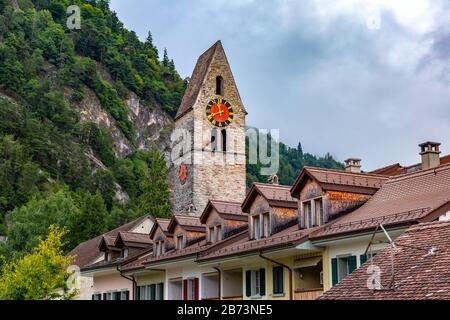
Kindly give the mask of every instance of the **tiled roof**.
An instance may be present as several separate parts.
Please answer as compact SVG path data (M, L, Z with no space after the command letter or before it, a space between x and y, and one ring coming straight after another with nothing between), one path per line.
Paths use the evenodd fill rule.
M116 238L116 236L112 235L105 234L104 236L103 234L103 240L107 246L114 246Z
M299 244L303 241L307 239L309 234L318 228L313 228L301 230L298 229L298 225L294 225L268 237L258 240L250 240L247 236L236 242L228 245L220 249L212 251L205 255L201 255L198 260L199 261L213 260L225 257L267 250L283 246Z
M142 244L151 244L152 240L150 239L148 234L146 234L131 232L121 231L115 240L115 244L117 244L117 239L118 241L119 237L125 242L139 243Z
M378 174L388 176L396 176L404 174L416 172L422 170L422 165L421 163L417 163L413 165L407 166L406 167L402 166L398 163L394 163L396 164L388 165L388 166L371 171L370 173L374 174ZM450 163L450 155L445 155L447 156L440 157L440 163L441 165L448 164Z
M85 272L90 270L108 268L117 266L123 264L127 264L133 262L143 254L152 251L152 246L150 247L142 248L131 255L125 258L124 257L120 257L113 259L109 261L104 260L94 263L85 265L80 269Z
M188 84L181 103L176 115L175 119L179 118L189 111L193 107L199 94L201 87L207 74L208 69L211 63L217 48L222 46L220 41L218 41L201 55L198 59L190 80Z
M164 234L169 235L168 227L169 227L171 220L172 219L157 218L156 217L155 222L150 231L149 236L152 240L158 227L160 227Z
M157 218L155 219L157 223L158 223L162 230L162 231L166 232L168 231L168 227L170 222L170 219Z
M434 210L449 202L450 200L450 165L445 165L437 168L392 178L382 186L378 192L362 206L356 210L324 226L311 237L316 238L331 236L342 233L357 231L376 227L380 223L386 225L413 222L428 215Z
M291 186L272 184L254 183L251 188L242 204L242 210L247 213L253 200L258 193L267 200L270 205L275 206L281 206L295 208L297 207L298 200L292 197L290 193Z
M450 300L450 222L434 222L420 224L413 226L395 240L395 250L391 246L387 247L336 286L323 294L320 299L329 300L338 300L353 299L366 300L373 299L396 300L400 299L415 300L435 299ZM381 290L370 290L367 285L368 279L375 272L368 272L368 268L372 266L379 267L380 275ZM394 266L394 277L392 277L392 266ZM393 253L394 263L391 262Z
M183 228L188 230L192 230L200 232L206 232L205 226L201 223L199 217L194 217L183 215L173 215L168 227L168 232L172 233L174 229L176 224L178 224Z
M241 203L235 202L231 202L215 200L209 200L207 205L200 218L200 223L205 223L208 216L212 209L214 208L221 217L222 219L229 220L237 220L241 221L243 220L247 220L247 214L243 213L241 207Z
M303 184L309 177L315 180L326 190L342 190L353 191L357 193L364 193L373 194L387 181L387 177L380 175L365 173L355 173L331 169L308 167L304 167L302 171L299 175L291 189L291 193L294 197L298 192Z
M121 264L120 269L120 270L124 272L141 269L144 268L144 263L153 256L153 252L152 250L148 250L146 251L141 253L137 258L130 261L126 261Z
M94 260L98 258L101 252L99 250L99 245L104 235L99 235L99 236L87 241L80 244L67 254L67 256L74 256L75 258L73 264L82 267L93 262ZM120 231L129 231L133 229L138 225L147 219L152 217L146 215L119 227L104 234L105 235L115 238Z

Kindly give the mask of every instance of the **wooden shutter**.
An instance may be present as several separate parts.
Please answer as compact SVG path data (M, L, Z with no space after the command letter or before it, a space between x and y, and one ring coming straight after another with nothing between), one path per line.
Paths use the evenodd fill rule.
M355 269L356 271L357 265L356 256L351 256L349 257L348 258L348 269L350 275Z
M364 255L360 255L360 264L363 265L367 260L367 255L363 254Z
M265 278L265 270L266 269L262 268L259 270L260 282L260 295L263 296L265 295L265 283L266 285Z
M156 286L155 284L151 284L150 287L150 295L149 300L156 300Z
M183 300L187 300L188 298L188 280L184 279L186 280L183 280Z
M199 278L195 278L194 281L194 300L199 300Z
M246 297L250 297L251 295L251 271L249 270L247 270L245 275L246 279Z
M284 292L284 286L283 281L284 283L283 271L283 267L279 266L275 266L272 270L273 272L273 293L276 294L280 294Z
M164 300L164 283L159 283L158 286L158 299L160 300Z
M333 258L332 260L331 258L332 274L332 287L334 287L338 282L338 275L337 262L337 258Z

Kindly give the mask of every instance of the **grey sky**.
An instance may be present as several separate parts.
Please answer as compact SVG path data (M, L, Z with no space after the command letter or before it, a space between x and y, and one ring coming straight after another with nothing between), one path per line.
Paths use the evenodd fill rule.
M418 144L426 140L441 141L443 153L450 153L450 3L444 0L211 0L112 0L111 5L127 28L134 30L143 40L148 30L152 32L155 45L161 50L166 47L182 77L190 76L198 56L218 39L222 40L244 103L248 112L248 124L260 128L279 128L281 140L294 147L300 140L305 151L320 155L330 152L341 161L348 157L359 157L363 159L363 170L369 170L396 162L411 164L419 161Z

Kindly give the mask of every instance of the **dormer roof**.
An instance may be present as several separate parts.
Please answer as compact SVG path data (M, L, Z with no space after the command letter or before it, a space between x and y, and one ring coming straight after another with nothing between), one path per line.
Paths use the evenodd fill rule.
M247 195L242 204L242 211L249 214L249 209L253 200L254 200L257 195L261 195L270 205L275 207L279 207L298 208L297 199L293 198L290 193L290 186L272 184L254 183L251 188Z
M338 170L312 167L305 166L297 178L289 193L294 197L297 197L304 185L310 180L314 180L321 186L323 190L339 191L373 195L388 179L388 177L376 174L347 172Z
M222 219L227 220L243 221L247 221L248 219L247 215L242 211L241 207L241 203L235 202L231 202L215 200L209 200L200 218L200 223L205 224L212 210L215 209L218 214Z

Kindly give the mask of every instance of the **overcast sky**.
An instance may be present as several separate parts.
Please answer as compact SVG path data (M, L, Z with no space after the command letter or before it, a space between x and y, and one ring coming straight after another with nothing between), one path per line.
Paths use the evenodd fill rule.
M430 139L442 142L443 153L450 153L450 2L445 0L212 0L112 0L111 5L127 28L133 30L144 40L148 30L152 32L155 45L162 51L165 46L182 77L190 76L198 56L217 40L222 40L244 104L248 112L248 125L263 128L279 128L281 140L293 147L301 140L304 151L319 155L329 152L341 161L348 157L361 157L364 171L397 162L405 165L419 162L419 143Z

